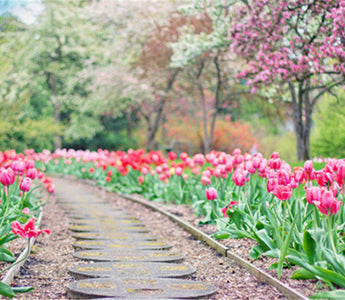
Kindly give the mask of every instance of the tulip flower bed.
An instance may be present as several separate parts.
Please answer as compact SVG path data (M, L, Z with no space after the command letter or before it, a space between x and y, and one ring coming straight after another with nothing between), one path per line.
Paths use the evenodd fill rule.
M52 154L47 151L32 156L38 161L42 169L48 172L74 175L80 178L95 180L98 184L126 194L137 193L150 200L190 205L199 216L203 216L201 223L217 224L218 232L213 235L218 239L235 239L248 238L258 242L250 251L250 259L258 259L263 255L278 259L271 267L277 270L278 279L286 267L299 266L292 276L296 279L313 279L322 280L332 290L313 296L324 298L340 297L345 298L345 291L337 288L345 288L345 241L344 236L345 214L343 206L344 194L345 160L329 159L326 164L317 165L310 161L306 161L303 166L292 166L281 160L278 153L273 153L269 159L264 159L260 153L254 155L244 154L237 148L231 155L226 153L213 151L207 155L197 154L191 157L182 152L179 158L171 151L166 159L158 150L146 153L142 150L134 150L111 152L105 150L91 151L59 150Z
M38 236L43 232L49 233L49 230L39 230L35 228L35 223L40 213L40 209L42 205L40 191L37 187L32 187L32 181L39 177L46 185L47 191L54 192L54 187L49 178L45 177L43 173L39 171L35 168L35 160L31 157L32 151L28 151L24 154L18 154L13 151L7 151L3 153L0 152L0 247L0 260L1 264L0 275L15 265L26 259L30 252L30 239ZM20 236L27 239L28 246L25 254L21 261L17 260L9 249L11 242ZM33 289L30 287L11 287L4 282L0 282L0 295L12 298L17 293L24 293Z

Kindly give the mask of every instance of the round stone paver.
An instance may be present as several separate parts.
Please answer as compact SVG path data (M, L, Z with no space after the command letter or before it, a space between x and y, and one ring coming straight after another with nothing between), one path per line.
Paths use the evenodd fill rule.
M69 269L69 273L75 277L83 277L81 278L90 277L116 277L141 277L145 276L152 277L157 277L166 278L164 277L176 278L189 276L195 272L195 269L189 266L180 264L168 263L128 262L97 262L95 263L79 264Z
M68 295L71 297L83 298L98 297L111 297L125 299L157 299L161 298L180 299L191 299L195 298L199 299L213 294L217 291L214 286L200 282L180 279L164 278L118 278L108 277L110 278L91 279L83 280L75 282L69 285L68 290Z
M149 231L146 227L142 226L136 226L133 224L129 224L123 225L123 224L118 226L114 225L76 225L69 227L69 231L70 230L74 232L108 232L137 232L141 232L148 233Z
M76 249L110 249L108 250L117 249L124 249L147 250L164 250L171 249L172 246L160 241L132 241L134 240L128 242L112 240L107 240L87 241L76 241L72 246Z
M101 261L125 261L148 262L178 262L184 260L184 256L180 254L168 251L137 251L129 250L125 251L107 250L104 249L100 250L92 250L78 251L73 253L74 257L84 260Z
M127 240L140 241L144 240L149 241L156 240L160 240L160 238L159 237L149 233L144 233L112 232L103 233L101 232L76 232L71 236L78 240L97 240L101 239L102 240Z

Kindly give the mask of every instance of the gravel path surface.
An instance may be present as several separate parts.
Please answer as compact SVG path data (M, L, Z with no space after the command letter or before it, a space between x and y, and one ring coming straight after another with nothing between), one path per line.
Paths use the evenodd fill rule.
M208 299L286 299L276 288L261 282L248 272L231 260L220 255L215 251L195 238L164 216L140 205L124 199L115 194L108 194L102 189L77 182L71 184L79 185L97 197L103 197L109 201L109 205L122 208L144 223L152 233L161 237L164 241L172 246L172 251L184 254L186 258L184 263L193 267L198 271L188 278L215 285L218 289L218 293ZM18 286L31 285L36 289L28 294L21 295L15 299L67 299L66 286L74 280L67 272L69 267L77 264L78 260L72 257L74 250L71 245L75 240L71 237L72 233L67 229L71 224L62 208L52 195L49 202L44 208L44 216L42 222L42 227L51 229L51 234L39 237L36 242L31 255L13 283ZM181 207L171 206L170 211L180 215L192 223L196 221L195 217L189 215L190 207ZM70 184L71 180L55 178L56 187L60 184ZM239 249L246 247L242 245ZM210 226L209 231L213 230Z

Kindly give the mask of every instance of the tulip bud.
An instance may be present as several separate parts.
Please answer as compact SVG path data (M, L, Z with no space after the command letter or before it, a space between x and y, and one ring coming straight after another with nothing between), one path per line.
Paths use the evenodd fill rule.
M28 192L30 190L32 181L29 177L26 177L22 179L19 186L20 190L24 192Z
M206 198L209 200L215 200L217 197L217 190L215 188L211 187L207 189L206 190Z
M0 181L4 186L8 186L13 184L15 180L15 176L13 170L10 168L6 169L4 169L0 170Z

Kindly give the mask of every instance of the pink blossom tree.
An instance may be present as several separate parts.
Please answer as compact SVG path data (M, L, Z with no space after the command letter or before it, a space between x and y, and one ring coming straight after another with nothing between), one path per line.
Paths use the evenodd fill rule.
M255 0L251 1L243 1L236 14L234 25L230 32L233 41L231 48L234 52L248 62L248 67L239 74L239 78L245 78L253 93L256 93L264 87L273 85L278 87L289 94L289 100L292 104L294 129L297 141L297 151L299 160L305 160L309 158L309 141L312 122L312 113L317 102L324 93L333 93L333 89L345 82L345 1L335 0L316 1L312 0L286 0L282 1L270 0Z

